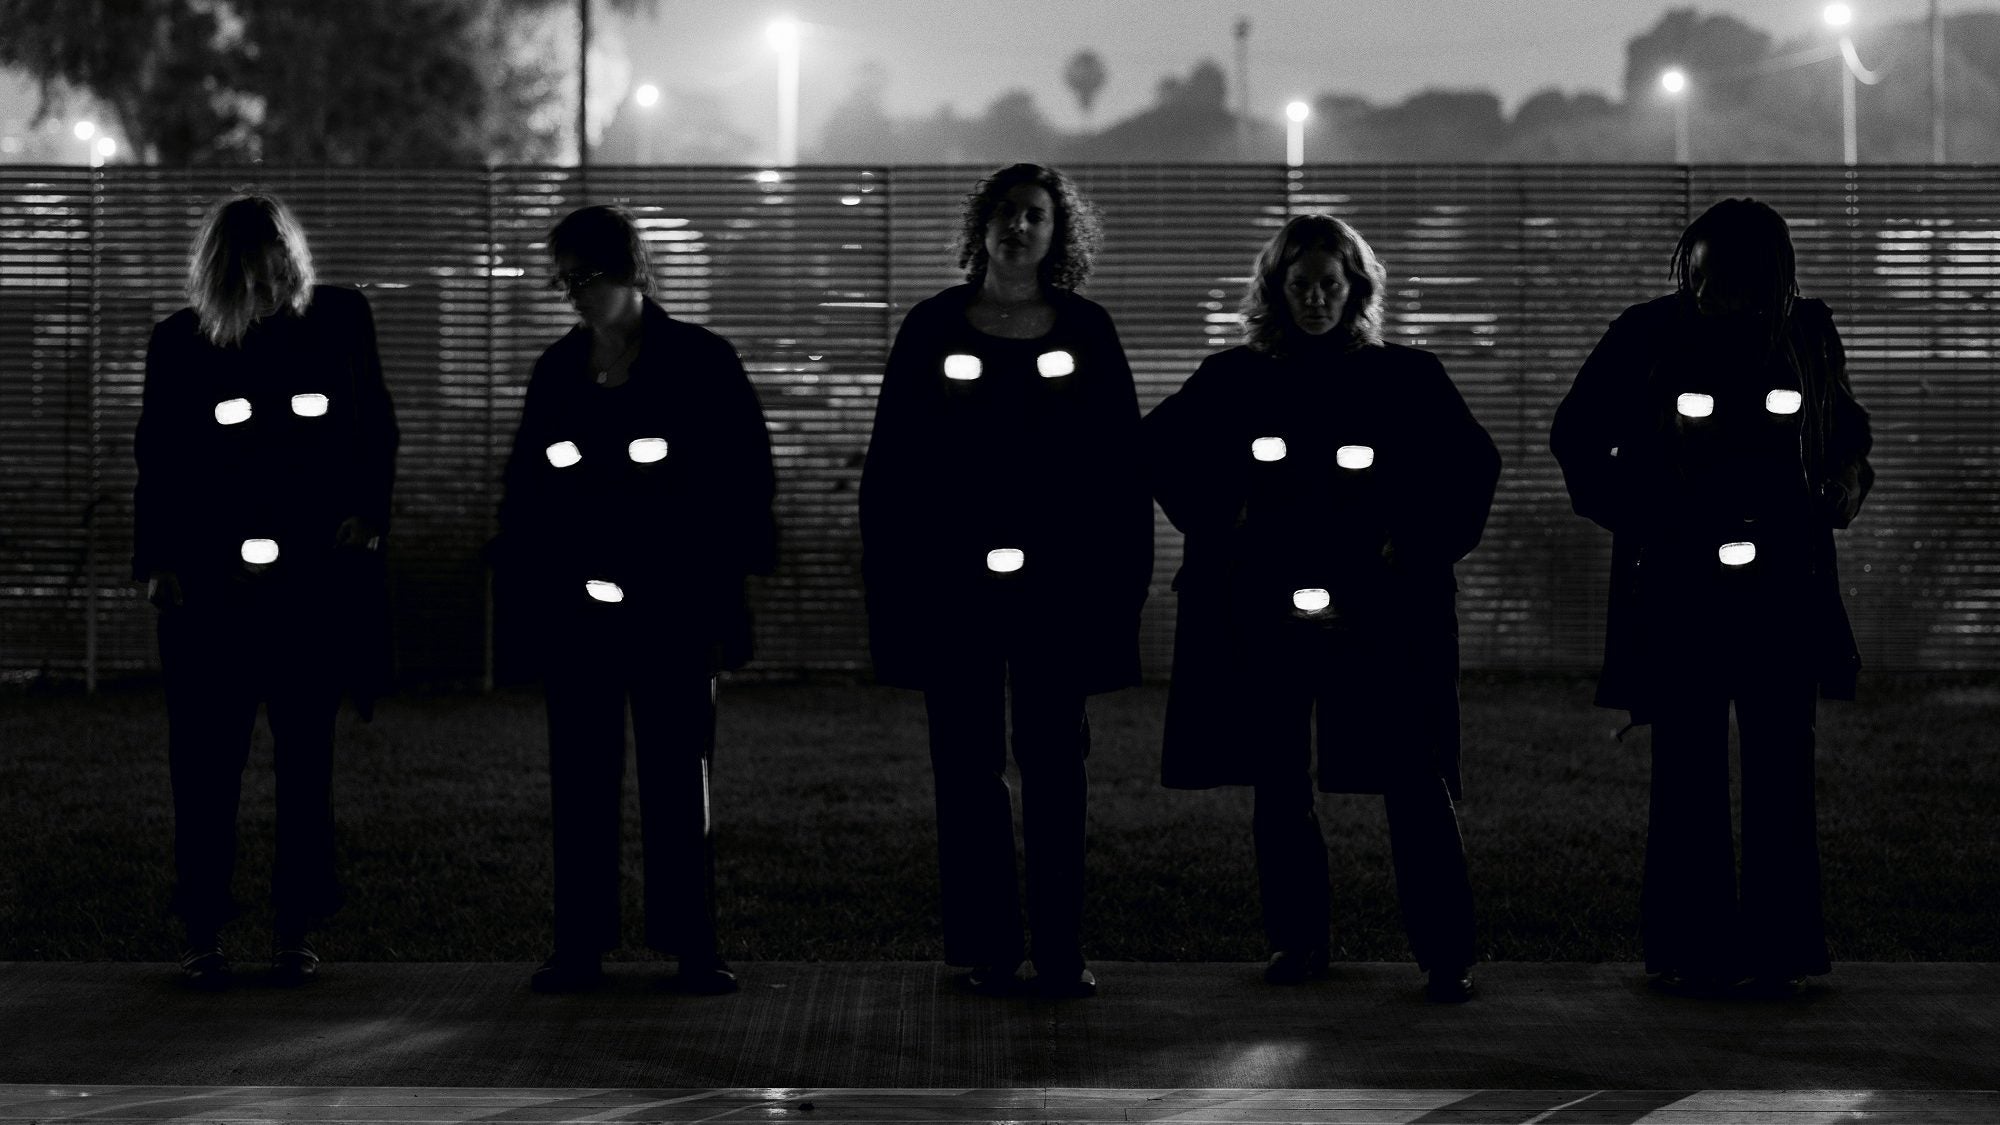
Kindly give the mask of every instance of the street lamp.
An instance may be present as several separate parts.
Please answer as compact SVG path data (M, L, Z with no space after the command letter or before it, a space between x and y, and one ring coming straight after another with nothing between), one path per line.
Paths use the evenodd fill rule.
M801 27L795 19L785 17L771 21L766 30L767 39L778 52L778 165L791 166L797 164L798 144L799 78Z
M1304 126L1311 112L1310 106L1306 102L1295 100L1286 105L1285 114L1287 121L1287 164L1294 168L1302 166L1304 162Z
M1675 159L1677 164L1686 165L1691 163L1688 112L1688 80L1685 72L1678 68L1670 68L1662 73L1660 80L1662 87L1673 103L1675 120Z
M633 97L635 104L643 111L638 117L636 123L638 134L637 156L640 164L651 164L651 143L653 130L650 112L660 101L660 90L655 84L645 83L635 89Z
M1849 4L1837 2L1826 5L1822 16L1827 25L1840 33L1839 46L1843 61L1842 76L1842 127L1844 164L1853 167L1858 161L1855 96L1855 80L1872 85L1879 81L1880 74L1870 71L1862 65L1851 39L1845 29L1853 22L1853 12Z
M117 152L117 145L114 139L108 135L98 136L92 146L92 154L91 163L93 167L100 166Z

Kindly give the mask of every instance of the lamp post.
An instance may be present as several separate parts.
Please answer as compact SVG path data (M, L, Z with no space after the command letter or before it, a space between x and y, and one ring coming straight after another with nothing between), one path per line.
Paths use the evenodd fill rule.
M778 72L777 163L781 166L791 166L797 164L800 48L801 28L796 20L786 17L772 21L767 28L767 39L778 53Z
M1839 32L1839 46L1843 62L1841 95L1842 113L1843 159L1846 165L1853 166L1858 162L1855 92L1855 80L1871 85L1879 81L1880 75L1863 67L1850 37L1845 30L1853 21L1853 11L1847 3L1836 2L1827 5L1823 11L1823 18L1827 25Z
M635 89L633 99L641 111L636 120L638 133L637 156L640 164L651 164L651 145L653 126L651 111L660 101L660 89L652 83L644 83Z
M1673 103L1675 126L1675 162L1682 165L1691 164L1688 98L1688 80L1685 72L1678 68L1670 68L1662 73L1660 80L1663 89Z
M1286 158L1288 166L1295 168L1302 166L1304 162L1304 134L1305 124L1311 113L1310 106L1305 101L1294 100L1287 105L1285 111L1287 122L1287 154Z

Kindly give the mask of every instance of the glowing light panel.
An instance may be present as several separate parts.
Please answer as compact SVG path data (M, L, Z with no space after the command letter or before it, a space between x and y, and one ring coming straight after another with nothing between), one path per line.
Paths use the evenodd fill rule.
M327 413L329 401L326 395L317 393L305 393L291 396L291 409L294 414L301 417L320 417Z
M559 469L572 466L581 461L581 453L575 443L566 440L554 443L548 446L545 451L546 456L551 465Z
M1369 468L1373 463L1375 455L1372 447L1364 445L1342 445L1336 452L1336 462L1342 469L1359 470Z
M1727 566L1743 566L1754 560L1756 556L1755 544L1747 541L1723 543L1718 550L1718 556L1721 563Z
M1020 570L1026 561L1023 550L1012 548L1001 548L989 551L986 558L987 569L994 573L1012 573Z
M957 381L976 381L982 374L983 366L979 357L964 353L952 353L945 357L943 367L945 376L949 379Z
M1330 593L1321 587L1295 590L1292 596L1292 602L1295 608L1306 613L1318 613L1328 608L1331 604Z
M1764 405L1767 412L1776 415L1790 415L1798 412L1802 405L1802 395L1797 391L1785 389L1774 389L1767 393Z
M605 603L620 603L624 598L624 593L621 587L609 580L586 580L586 593L594 600Z
M1714 410L1714 401L1712 396L1699 393L1684 393L1677 396L1676 409L1680 415L1690 418L1706 418L1712 415Z
M1251 452L1254 459L1261 462L1276 462L1284 459L1287 454L1287 445L1282 437L1271 436L1254 439L1251 444Z
M252 406L248 399L241 398L219 401L214 408L214 417L218 423L225 426L238 424L250 419L252 415Z
M665 459L668 454L668 442L662 438L640 438L630 442L628 446L628 458L635 463L654 463Z
M1057 350L1039 354L1036 361L1038 373L1045 378L1058 378L1073 374L1075 370L1075 360L1071 353L1063 350Z
M240 548L240 556L244 562L256 565L267 565L276 561L279 556L279 548L275 541L267 538L251 538L243 541Z

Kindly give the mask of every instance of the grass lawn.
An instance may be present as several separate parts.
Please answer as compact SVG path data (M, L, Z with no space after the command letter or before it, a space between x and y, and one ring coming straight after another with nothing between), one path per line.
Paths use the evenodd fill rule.
M725 955L737 960L925 960L939 957L931 784L920 696L866 685L726 683L713 786ZM532 690L482 696L405 696L385 702L372 725L343 716L335 777L342 867L350 903L318 943L329 959L539 960L550 942L548 796L542 702ZM1864 703L1820 705L1820 807L1828 927L1836 960L1999 960L2000 690L1975 680L1880 679L1864 684ZM1464 689L1466 802L1460 808L1477 897L1482 957L1527 960L1634 960L1648 776L1647 731L1610 739L1622 716L1590 707L1590 680L1570 677L1468 676ZM178 926L168 914L171 825L163 701L155 690L122 689L96 697L0 694L0 960L168 960L178 953ZM1253 960L1263 956L1250 842L1249 791L1170 792L1157 786L1157 747L1165 688L1150 686L1092 700L1090 899L1086 911L1086 952L1097 960ZM1337 958L1406 960L1379 797L1321 796L1321 813L1333 859ZM237 893L249 911L226 936L245 956L262 950L270 917L264 893L271 861L269 742L261 724L244 797ZM627 784L627 956L639 957L637 796Z

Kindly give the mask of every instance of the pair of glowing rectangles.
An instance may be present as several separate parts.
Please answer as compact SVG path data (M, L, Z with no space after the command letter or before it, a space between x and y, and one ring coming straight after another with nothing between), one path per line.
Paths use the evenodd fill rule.
M235 425L249 420L253 413L252 403L247 399L238 397L218 402L214 408L214 417L217 423L226 426ZM327 413L330 401L326 395L317 393L303 393L291 396L290 404L292 412L299 417L320 417Z
M945 356L943 363L944 374L947 379L959 382L970 382L979 379L983 373L983 362L978 356L967 353L952 353ZM1035 360L1038 374L1044 378L1060 378L1073 374L1076 369L1075 357L1064 349L1040 353Z
M1681 394L1676 398L1676 412L1687 418L1698 419L1710 417L1714 413L1715 405L1713 396L1707 394L1690 392ZM1797 413L1802 407L1802 396L1800 392L1786 389L1773 389L1766 394L1763 408L1772 415L1788 415Z
M1336 461L1340 468L1357 471L1371 467L1375 457L1374 448L1366 445L1350 444L1340 446L1336 451ZM1268 436L1254 439L1251 444L1251 454L1256 461L1269 463L1280 461L1286 458L1288 450L1284 437Z
M665 459L668 454L668 442L662 438L639 438L628 443L627 451L628 457L632 462L641 464L654 463ZM564 440L549 445L544 452L551 465L559 469L571 467L580 462L583 456L575 442Z

